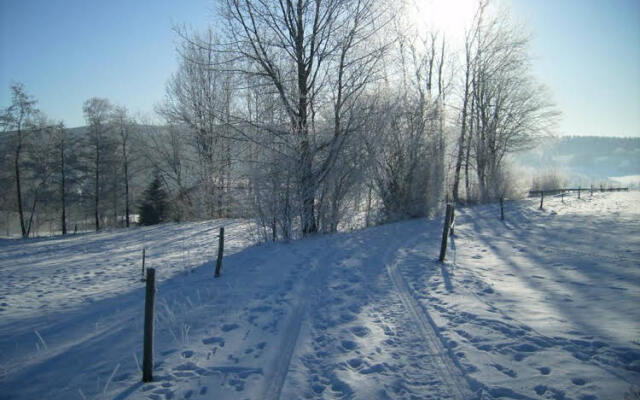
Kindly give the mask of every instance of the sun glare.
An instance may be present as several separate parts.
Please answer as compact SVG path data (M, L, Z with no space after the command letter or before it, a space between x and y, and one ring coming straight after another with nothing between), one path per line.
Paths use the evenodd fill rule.
M455 40L463 36L465 29L473 17L477 3L477 1L471 0L411 0L408 5L407 13L409 19L420 34L436 31L441 32L447 37Z

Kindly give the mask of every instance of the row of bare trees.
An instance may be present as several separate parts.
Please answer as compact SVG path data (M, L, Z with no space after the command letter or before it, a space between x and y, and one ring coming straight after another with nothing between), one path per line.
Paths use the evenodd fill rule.
M3 161L0 177L5 188L12 188L4 191L0 199L3 211L8 215L14 211L18 218L21 236L26 237L33 233L33 228L42 224L41 217L52 223L55 214L58 222L54 225L63 235L69 231L71 209L73 213L74 226L79 223L87 225L89 211L93 214L96 231L109 219L112 226L122 225L129 226L131 219L131 181L137 167L132 158L132 137L136 125L126 108L113 106L107 99L91 98L84 103L83 110L87 124L86 128L66 129L63 122L49 120L37 107L37 101L27 93L22 84L13 84L11 88L12 102L0 115L0 123L3 134L0 143Z
M545 87L537 83L531 74L527 35L513 26L506 14L488 15L489 2L481 1L471 27L467 30L465 38L461 113L452 191L454 200L459 201L463 165L466 197L476 196L480 201L488 201L503 196L509 183L505 178L503 163L508 154L531 147L538 139L551 133L558 116ZM475 171L477 193L472 193L470 171Z
M170 196L172 215L176 220L244 216L255 216L264 239L285 239L357 225L431 215L449 193L455 201L488 201L503 194L509 185L505 164L509 154L528 147L551 129L556 116L547 93L531 76L526 36L512 26L507 15L494 13L486 0L480 1L473 22L468 26L461 53L441 31L425 33L408 27L405 5L385 0L219 0L218 27L202 33L178 28L180 65L167 85L165 98L155 110L166 121L163 127L135 129L125 109L112 107L105 99L90 99L84 106L87 128L82 151L61 151L62 172L69 163L64 154L77 154L82 174L75 187L89 198L96 228L100 227L104 205L110 202L115 219L121 211L129 222L132 176L149 176L152 169L159 173ZM22 223L24 199L20 199L23 127L27 119L7 109L3 131L13 133L11 137L15 173L11 176ZM67 177L56 170L63 189L58 189L64 210ZM34 106L28 97L23 102L27 115ZM144 160L136 167L132 160ZM33 177L45 175L31 171Z
M511 24L508 15L494 12L486 0L479 2L475 17L466 32L462 64L442 32L419 34L407 28L402 6L383 0L287 0L271 2L244 0L220 0L220 29L204 37L181 30L183 71L201 70L200 74L215 74L225 89L215 98L222 103L208 109L221 140L229 140L238 151L231 164L238 160L264 235L273 239L339 229L339 224L364 213L365 222L430 215L448 193L457 201L487 201L502 196L510 184L505 164L508 155L532 145L538 137L549 134L557 115L544 88L536 83L530 72L527 38ZM188 96L180 101L198 107L197 96ZM168 89L175 92L175 82L193 79L181 74ZM182 121L174 116L168 122ZM460 186L464 177L464 195Z

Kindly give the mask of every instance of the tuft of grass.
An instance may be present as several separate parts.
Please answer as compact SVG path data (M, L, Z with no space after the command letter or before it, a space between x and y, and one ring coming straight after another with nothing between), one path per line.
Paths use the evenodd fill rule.
M105 396L109 386L112 380L120 366L120 364L118 363L112 372L105 385L103 389L103 396Z
M46 343L43 338L38 331L34 329L34 332L38 338L43 347L44 350L47 350L48 348L47 344ZM35 346L38 348L39 350L39 346Z

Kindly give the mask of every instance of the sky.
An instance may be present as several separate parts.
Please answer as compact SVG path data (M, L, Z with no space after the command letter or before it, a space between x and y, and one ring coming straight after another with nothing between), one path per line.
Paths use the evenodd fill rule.
M10 104L9 88L12 82L24 82L27 91L39 100L39 108L52 118L63 120L68 127L83 126L82 103L91 97L105 97L114 103L127 106L131 110L152 118L154 105L163 99L166 82L177 68L176 39L172 26L184 24L201 30L214 21L214 3L210 0L126 0L104 1L70 0L0 0L0 109ZM508 0L514 18L532 33L533 70L539 80L550 88L555 102L562 115L558 134L572 135L640 136L640 0ZM447 21L454 21L461 1L439 0L424 0L446 15Z

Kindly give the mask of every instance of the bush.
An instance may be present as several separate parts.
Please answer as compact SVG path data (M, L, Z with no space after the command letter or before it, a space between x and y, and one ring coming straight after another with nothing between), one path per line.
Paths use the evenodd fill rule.
M567 184L568 180L565 175L559 172L554 170L549 171L545 172L538 175L533 178L531 190L549 190L560 189L564 188Z

